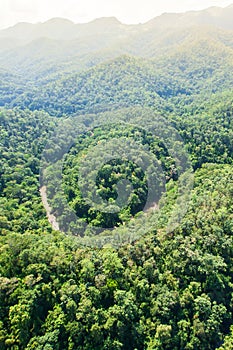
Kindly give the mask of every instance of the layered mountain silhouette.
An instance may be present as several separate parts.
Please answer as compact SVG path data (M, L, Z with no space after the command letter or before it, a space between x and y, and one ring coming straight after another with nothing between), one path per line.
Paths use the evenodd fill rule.
M160 103L160 99L182 95L187 97L191 94L198 94L203 91L219 91L219 87L229 89L233 88L233 5L224 8L212 7L202 11L194 11L178 14L164 14L144 24L132 25L121 24L115 17L97 19L85 24L75 24L67 19L55 18L43 23L34 24L20 23L10 28L0 31L0 87L1 97L0 106L22 106L33 109L44 109L53 114L70 113L69 106L74 102L78 107L74 112L91 109L93 99L97 99L95 104L100 106L100 110L104 110L103 101L111 106L120 104L127 105L128 101L141 105L145 103L154 104ZM62 98L63 110L59 110ZM88 96L88 91L92 92L88 98L82 96ZM224 80L224 86L220 83Z
M171 28L186 28L192 26L212 26L220 28L225 29L233 30L233 20L232 22L233 14L233 4L225 8L215 7L211 7L207 9L200 11L191 11L184 13L165 13L162 15L151 20L144 25L148 28L152 28L151 27L159 29Z
M54 18L42 23L33 24L27 23L19 23L12 27L0 31L0 37L1 39L5 38L17 40L22 43L27 43L42 37L57 40L71 40L83 38L89 36L109 33L107 34L127 36L143 31L147 31L152 29L160 31L171 28L185 28L193 26L212 26L233 31L233 4L225 8L215 7L211 7L205 10L199 11L191 11L184 13L165 13L155 18L144 24L134 25L127 25L123 24L114 17L96 19L88 23L82 24L76 24L69 20L61 18Z

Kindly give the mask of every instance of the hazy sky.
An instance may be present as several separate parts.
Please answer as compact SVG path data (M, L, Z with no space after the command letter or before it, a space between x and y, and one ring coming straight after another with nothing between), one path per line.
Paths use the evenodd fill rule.
M63 17L68 18L76 22L87 22L95 18L107 16L114 16L124 23L135 23L144 22L164 12L181 12L189 10L197 10L212 6L219 6L224 7L230 5L233 1L215 0L163 0L159 1L155 0L0 0L0 28L8 27L18 22L26 21L34 23L44 21L53 17Z

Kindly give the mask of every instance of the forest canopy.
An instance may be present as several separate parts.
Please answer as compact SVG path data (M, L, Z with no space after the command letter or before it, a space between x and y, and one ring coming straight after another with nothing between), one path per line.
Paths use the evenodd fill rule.
M16 28L0 32L0 325L0 349L5 350L112 350L227 350L233 348L233 96L233 58L232 21L226 20L232 12L232 6L213 16L211 11L182 15L174 14L168 22L166 15L140 26L126 26L114 19L104 19L76 28L73 23L54 20L46 24L47 37L40 37L45 24L31 25L32 32L19 32ZM203 18L209 23L208 27L201 25Z

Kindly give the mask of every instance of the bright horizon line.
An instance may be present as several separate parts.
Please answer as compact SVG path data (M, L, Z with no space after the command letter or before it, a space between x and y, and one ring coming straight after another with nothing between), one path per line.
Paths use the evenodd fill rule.
M0 26L0 31L3 30L11 28L19 24L27 23L28 24L43 24L49 21L56 19L60 19L69 21L76 25L77 24L87 24L93 22L93 21L105 18L114 18L122 24L125 25L137 25L144 24L156 18L166 14L182 14L192 12L198 12L207 10L212 8L216 8L223 9L233 6L233 3L231 3L227 5L214 5L201 8L197 9L192 9L172 11L162 11L156 15L153 16L143 21L125 21L119 18L120 17L122 16L118 15L106 15L94 17L83 20L79 19L78 21L73 19L69 15L59 16L53 15L55 16L50 16L46 18L41 18L41 20L20 20L16 22L13 24L7 25L3 27Z

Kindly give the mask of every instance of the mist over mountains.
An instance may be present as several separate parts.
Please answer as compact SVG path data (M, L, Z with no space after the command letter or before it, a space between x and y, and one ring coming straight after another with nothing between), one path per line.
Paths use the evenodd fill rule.
M76 24L66 19L54 18L44 23L33 24L25 23L20 23L10 28L0 31L0 75L2 95L0 101L1 106L21 106L37 109L44 109L53 114L66 112L66 108L58 112L58 105L63 99L80 106L80 111L88 109L90 105L82 95L81 91L95 91L95 95L100 95L99 101L104 100L107 94L110 101L115 99L115 89L111 82L116 80L122 91L118 91L117 106L124 99L123 95L127 96L126 87L132 83L136 90L128 99L143 104L147 98L157 101L161 98L169 98L182 94L186 100L188 94L200 93L204 90L216 92L232 86L233 50L233 5L224 8L212 7L202 11L194 11L183 13L167 13L155 18L144 24L132 25L121 24L115 17L97 19L85 24ZM143 90L143 98L135 98L138 86ZM48 95L51 103L46 102ZM224 85L217 84L224 80ZM71 86L79 86L79 90L75 87ZM105 107L101 106L100 111Z
M22 44L44 37L55 40L73 40L91 36L93 35L110 34L122 39L144 31L149 31L153 29L155 31L163 31L170 28L176 29L194 26L211 26L233 31L233 24L232 20L233 12L233 4L225 8L215 7L211 7L205 10L199 11L191 11L184 13L165 13L143 24L133 25L126 25L120 22L114 17L98 18L88 23L80 24L76 24L67 19L61 18L54 18L42 23L33 24L27 23L19 23L12 27L0 31L0 39L18 40Z
M133 25L127 25L123 24L113 17L96 19L88 23L82 24L76 24L69 20L61 18L54 18L42 23L35 24L25 23L19 23L12 27L0 31L0 51L4 52L12 48L30 45L33 49L33 41L36 41L37 45L42 47L48 45L56 46L58 40L60 41L59 45L70 46L72 45L75 52L75 47L79 46L79 52L88 51L112 47L116 44L125 51L134 41L143 41L151 36L159 45L162 37L168 37L166 41L172 41L171 31L174 37L176 36L176 31L185 31L189 28L194 27L202 27L217 28L223 30L233 30L233 5L223 8L213 7L200 11L191 11L184 13L165 13L143 24Z

